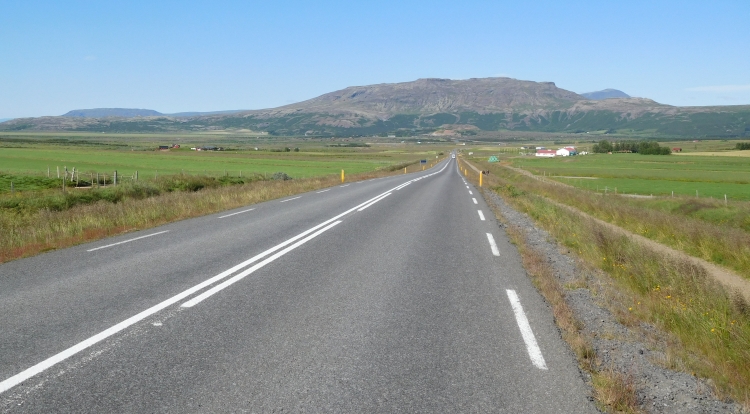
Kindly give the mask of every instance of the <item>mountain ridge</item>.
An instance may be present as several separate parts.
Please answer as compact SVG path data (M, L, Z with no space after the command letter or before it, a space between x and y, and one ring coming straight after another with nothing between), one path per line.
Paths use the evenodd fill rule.
M237 130L265 132L272 135L350 136L444 134L462 135L491 134L498 131L525 131L574 133L600 131L648 134L655 136L717 136L750 136L750 106L679 107L662 104L646 98L625 98L594 100L558 87L552 82L536 82L505 78L475 78L464 80L427 78L409 82L352 86L297 103L268 109L186 116L161 115L132 118L116 118L48 117L16 119L0 124L0 130L58 130L120 132L159 132Z

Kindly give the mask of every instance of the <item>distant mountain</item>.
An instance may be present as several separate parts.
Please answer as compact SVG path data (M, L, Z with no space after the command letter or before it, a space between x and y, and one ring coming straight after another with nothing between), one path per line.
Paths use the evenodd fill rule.
M613 89L604 89L604 90L592 92L582 93L581 95L588 99L593 100L601 100L613 98L630 98L629 95L619 90Z
M163 114L171 117L187 117L202 116L215 115L230 114L247 111L245 110L226 110L224 111L200 112L184 112L168 114Z
M14 119L12 118L2 118L1 120L0 118L0 123Z
M599 131L646 134L653 137L727 137L750 136L750 106L674 107L643 98L593 99L556 87L555 83L525 81L508 78L484 78L467 80L421 79L410 82L350 87L301 102L272 109L234 112L160 115L125 118L49 117L16 119L0 124L0 131L65 130L107 132L163 132L237 130L265 132L271 135L354 136L390 135L404 136L427 134L444 135L487 135L497 131L532 131L562 133L577 133Z
M79 109L70 111L62 116L67 117L95 118L118 117L125 118L158 116L179 117L187 117L213 115L230 114L244 111L242 110L233 110L206 112L186 112L167 114L161 113L157 111L148 109L114 108L96 108L94 109Z
M96 108L94 109L79 109L70 111L62 115L64 117L100 118L111 117L117 117L130 118L135 117L158 116L163 115L156 111L148 109L115 108Z

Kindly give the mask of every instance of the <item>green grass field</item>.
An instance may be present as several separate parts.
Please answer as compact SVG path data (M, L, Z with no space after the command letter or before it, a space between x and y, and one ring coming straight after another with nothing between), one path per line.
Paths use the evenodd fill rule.
M731 200L750 200L750 160L742 157L696 156L686 155L656 156L633 154L591 154L584 156L544 159L528 157L511 159L514 166L523 168L538 175L546 175L552 178L578 187L596 191L612 191L616 188L618 193L649 195L678 195L695 196L697 190L699 197L723 198L725 194Z
M299 152L275 152L247 149L232 151L193 151L185 148L167 151L143 150L107 146L26 143L16 146L4 146L0 148L0 192L8 191L13 180L15 190L53 188L56 184L46 181L48 168L51 179L56 179L58 168L62 174L66 166L69 172L74 168L89 180L90 175L98 173L111 177L115 170L123 180L131 179L137 170L139 180L180 173L196 175L220 176L225 174L231 176L259 174L271 175L276 172L283 172L294 178L301 178L340 174L342 168L348 175L370 171L421 158L434 159L439 152L437 148L395 148L387 146L375 148L333 148L320 145L304 145ZM295 147L295 144L277 144L266 149L278 149L286 146Z

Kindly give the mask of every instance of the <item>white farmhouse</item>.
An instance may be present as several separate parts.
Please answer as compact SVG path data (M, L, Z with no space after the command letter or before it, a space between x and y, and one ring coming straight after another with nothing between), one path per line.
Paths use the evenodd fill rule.
M576 149L573 147L566 147L559 149L556 151L556 155L561 156L567 156L576 155L577 153Z

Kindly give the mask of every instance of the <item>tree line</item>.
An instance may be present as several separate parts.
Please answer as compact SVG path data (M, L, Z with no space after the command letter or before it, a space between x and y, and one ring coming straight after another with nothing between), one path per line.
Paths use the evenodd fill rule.
M750 150L750 142L743 142L741 143L737 143L736 145L736 149L739 150Z
M622 152L629 152L647 155L667 155L671 154L671 149L667 147L663 147L654 141L624 141L610 142L606 140L603 140L593 145L592 152L597 153Z

